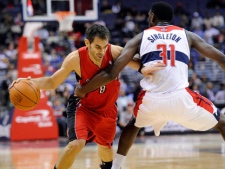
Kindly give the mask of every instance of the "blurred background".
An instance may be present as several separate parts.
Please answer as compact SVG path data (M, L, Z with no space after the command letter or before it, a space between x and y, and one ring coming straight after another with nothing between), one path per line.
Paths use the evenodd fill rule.
M50 76L60 67L67 54L83 46L85 37L85 30L93 23L98 23L107 26L111 33L110 43L122 46L124 46L128 40L148 27L148 12L152 3L158 0L141 0L137 1L123 0L11 0L0 0L0 7L0 104L0 140L30 140L66 138L66 117L65 110L68 96L73 92L76 85L76 80L74 72L56 90L42 91L40 104L35 108L29 111L21 111L14 108L10 101L9 96L8 87L11 82L19 77L26 77L31 74L31 77ZM225 27L224 23L225 9L225 0L197 0L193 1L183 0L163 0L173 5L175 14L172 24L182 27L195 33L201 37L208 43L214 46L222 52L225 53ZM191 89L202 94L209 99L225 113L225 73L218 65L198 54L195 50L191 50L191 59L189 63L189 67L188 76ZM120 73L121 88L120 95L118 99L118 123L117 134L119 135L128 121L132 114L137 95L141 88L138 81L143 78L141 74L127 67ZM179 133L195 133L170 121L162 131L162 134ZM141 130L139 135L150 135L154 132L151 127L146 127Z

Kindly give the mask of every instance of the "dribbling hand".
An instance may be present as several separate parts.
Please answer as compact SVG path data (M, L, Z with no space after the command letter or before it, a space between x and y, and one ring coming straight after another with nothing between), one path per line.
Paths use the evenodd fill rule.
M8 89L12 88L12 86L16 83L17 83L21 80L25 79L30 80L32 78L29 76L26 78L19 78L15 80L9 85Z

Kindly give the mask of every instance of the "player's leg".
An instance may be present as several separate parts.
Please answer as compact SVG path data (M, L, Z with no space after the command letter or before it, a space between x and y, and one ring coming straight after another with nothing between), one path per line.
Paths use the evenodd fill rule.
M105 146L98 144L98 154L101 160L102 160L102 164L100 165L100 169L111 169L112 165L112 161L114 156L114 152L112 147L106 146Z
M120 169L122 165L125 160L127 154L129 150L133 144L135 140L140 129L134 125L136 121L135 117L137 117L137 113L139 109L139 107L142 103L142 100L145 95L146 91L143 90L139 92L138 98L136 104L134 108L134 116L132 116L130 120L125 127L122 132L120 137L118 147L117 152L113 161L113 164L112 169Z
M133 116L131 119L125 127L122 132L119 141L117 153L113 161L113 164L112 169L120 169L122 165L125 160L127 154L129 150L133 144L137 136L138 132L141 129L134 125L135 121L135 119Z
M98 154L102 162L100 166L101 169L111 169L113 157L114 157L114 154L112 146L116 134L117 116L117 108L114 104L113 107L110 108L106 111L101 113L101 115L96 117L97 119L96 123L95 121L95 126L92 132L95 133L95 137L96 136L94 141L98 144Z
M179 98L180 103L175 104L181 106L181 111L177 115L175 120L175 118L172 120L183 125L184 127L198 131L206 131L213 128L219 131L221 134L224 140L225 140L225 115L221 113L219 109L208 99L204 97L198 93L193 91L188 88L186 88L186 92Z
M219 108L217 112L217 113L220 118L219 121L213 128L219 131L222 136L225 142L225 114L220 111L219 112Z
M68 143L66 147L65 147L60 155L60 156L57 161L55 167L55 169L69 169L72 165L77 155L82 149L85 146L86 140L80 139L79 140L75 140Z
M70 95L66 111L67 117L67 125L68 129L67 130L67 134L69 139L69 143L68 144L63 150L54 168L55 169L68 169L73 163L76 157L76 156L82 149L85 145L86 144L86 140L82 139L77 139L74 128L75 124L75 118L76 106L79 101L80 100L76 97L72 95Z

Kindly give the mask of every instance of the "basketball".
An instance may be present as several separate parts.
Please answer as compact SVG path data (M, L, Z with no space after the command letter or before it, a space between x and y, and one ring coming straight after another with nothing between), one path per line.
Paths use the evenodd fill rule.
M9 89L9 93L11 102L17 109L24 110L29 110L35 107L39 101L40 99L40 90L37 85L30 80L26 79L22 79L18 82L13 84L13 86Z

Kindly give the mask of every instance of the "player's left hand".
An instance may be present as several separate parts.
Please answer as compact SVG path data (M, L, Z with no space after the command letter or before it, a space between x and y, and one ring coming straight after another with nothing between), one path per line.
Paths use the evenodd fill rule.
M84 98L86 94L82 93L80 89L83 87L78 83L76 84L75 93L74 91L75 96L76 96L82 99L83 98Z

